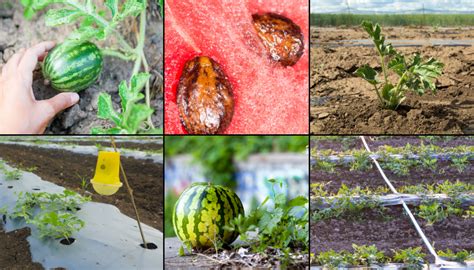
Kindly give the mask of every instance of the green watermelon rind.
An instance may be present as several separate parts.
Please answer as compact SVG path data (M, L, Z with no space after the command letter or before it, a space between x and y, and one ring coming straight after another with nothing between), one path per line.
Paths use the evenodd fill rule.
M87 41L82 43L72 42L66 42L58 45L52 50L48 54L43 63L43 74L45 79L49 80L53 88L59 91L66 92L78 92L87 88L96 82L100 75L103 65L103 59L100 49L93 43Z
M235 192L228 188L218 185L214 185L207 183L196 183L185 189L175 204L173 215L173 226L176 234L181 241L185 243L189 243L193 248L201 250L207 249L213 247L216 243L220 242L226 245L230 245L238 237L239 233L224 230L224 225L230 225L230 221L240 215L244 215L244 209L241 201Z

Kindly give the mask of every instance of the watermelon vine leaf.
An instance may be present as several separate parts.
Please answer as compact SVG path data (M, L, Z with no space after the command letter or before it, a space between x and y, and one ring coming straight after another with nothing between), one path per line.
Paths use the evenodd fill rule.
M290 259L289 253L292 247L303 253L307 253L309 246L309 239L308 232L309 228L308 221L308 198L303 196L299 196L290 200L289 201L285 193L278 193L274 191L272 195L267 197L258 207L245 217L241 215L231 221L230 226L225 226L224 229L230 231L239 231L241 240L250 243L250 247L256 252L263 253L269 248L280 249L284 255L281 259L283 264L288 264ZM271 178L269 181L273 186L278 185L283 186L282 182ZM257 240L250 237L249 232L258 232ZM273 201L273 207L266 207L265 204L269 201Z
M387 44L379 24L373 24L372 22L364 21L361 26L371 37L380 59L384 80L380 82L377 78L379 74L376 70L367 65L365 65L356 70L355 74L370 83L373 87L383 108L396 110L405 99L407 91L413 91L422 96L426 90L431 90L434 94L436 90L435 80L443 73L444 64L433 58L423 61L419 53L414 54L412 58L407 59L406 57L395 50L391 44ZM397 84L393 84L389 81L388 74L390 70L397 74L400 78Z
M141 127L149 116L153 113L153 109L149 108L147 105L138 103L137 102L145 98L141 91L148 81L150 76L148 73L138 73L131 78L130 86L124 81L121 82L119 86L119 94L121 101L122 112L120 113L116 112L112 104L112 100L110 95L106 93L100 93L98 101L98 117L107 120L112 121L116 126L108 129L96 128L91 129L93 134L134 134L139 133L142 129Z

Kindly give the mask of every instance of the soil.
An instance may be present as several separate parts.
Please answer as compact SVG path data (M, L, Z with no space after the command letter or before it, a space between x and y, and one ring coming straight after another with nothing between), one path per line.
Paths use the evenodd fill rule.
M382 215L376 211L372 210L367 210L360 214L359 220L343 219L333 219L311 223L311 251L317 255L321 252L333 249L337 251L346 250L352 250L352 243L359 245L370 245L374 244L378 249L384 251L387 256L393 254L392 249L401 249L419 246L423 247L423 251L427 254L429 253L408 217L401 206L386 207L385 214ZM440 249L445 250L448 248L456 252L463 249L470 250L474 250L474 219L465 219L461 217L451 216L446 219L431 226L427 226L425 221L421 220L417 220L428 238L438 251ZM428 255L427 259L431 262L434 262L434 256Z
M422 27L382 27L387 39L446 39L451 40L474 39L474 32L470 31L473 28L444 28ZM339 42L342 40L367 39L368 37L367 33L360 27L340 27L334 28L326 27L328 28L311 27L311 38L312 44L334 42Z
M445 64L444 73L437 82L438 93L428 93L422 96L412 93L407 93L407 98L397 111L387 110L381 108L375 92L368 83L353 74L359 66L367 64L380 71L381 69L377 56L373 48L365 47L339 47L331 48L323 43L336 40L361 39L367 38L361 30L350 28L312 28L313 43L323 42L316 47L311 47L311 68L310 89L311 97L310 122L312 134L465 134L474 134L474 93L472 89L474 85L474 47L460 47L424 46L419 48L405 47L397 48L402 54L409 55L419 51L424 57L435 57ZM436 38L455 39L472 38L474 34L474 28L458 30L443 30L439 32L429 28L386 28L383 32L390 33L390 39L417 39ZM396 76L390 76L389 79L396 80Z
M34 173L43 179L59 185L73 190L81 194L90 195L93 201L111 204L119 208L122 213L132 218L136 219L132 204L125 185L118 192L112 196L100 196L93 191L92 186L87 187L86 194L81 186L81 177L85 178L87 181L93 177L97 158L93 155L87 155L77 154L62 150L45 149L13 145L0 145L0 157L13 167L20 167L24 168L35 167ZM146 224L163 231L163 165L154 163L149 160L141 160L125 157L121 157L121 161L129 180L129 183L134 192L135 201L139 212L141 221Z
M40 270L44 269L41 264L32 262L30 253L29 244L26 239L30 234L30 228L25 228L17 230L7 233L2 229L2 225L0 222L0 243L2 243L0 246L0 266L3 270L6 265L9 270ZM2 244L7 243L9 244Z
M111 123L97 118L97 100L100 92L106 92L111 95L115 110L120 108L120 100L118 94L118 85L123 80L128 80L133 67L133 63L110 57L104 57L104 66L101 76L96 84L79 93L80 97L79 103L59 114L45 131L49 134L89 134L92 127L110 127ZM77 25L56 27L50 28L44 24L45 12L40 12L30 21L25 20L23 16L23 8L18 1L6 0L12 5L4 5L0 18L0 69L15 52L22 48L26 48L45 40L53 40L59 43L72 31L76 29ZM151 81L151 107L156 110L151 119L156 127L163 127L163 95L162 91L163 59L163 30L162 21L157 12L156 1L150 1L150 11L148 15L147 24L147 35L145 47L145 54L150 65ZM40 67L34 73L33 89L36 98L40 100L54 97L58 92L45 84ZM129 22L120 32L129 33L129 40L134 40L135 33L134 29L136 26L134 22Z

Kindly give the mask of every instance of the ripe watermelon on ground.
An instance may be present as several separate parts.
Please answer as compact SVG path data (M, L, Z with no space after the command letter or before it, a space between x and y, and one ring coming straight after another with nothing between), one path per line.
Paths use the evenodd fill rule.
M224 230L224 226L229 226L232 219L244 214L243 206L240 199L235 192L226 187L203 182L201 183L195 183L186 189L180 196L175 205L173 216L173 226L176 234L181 241L186 244L190 244L194 248L202 250L213 247L219 243L229 245L238 237L239 232Z
M185 134L185 130L180 122L176 99L176 91L180 76L186 61L198 55L209 56L220 64L232 83L235 105L234 116L230 125L224 133L231 134L293 134L308 133L308 105L309 92L308 87L309 41L308 2L296 0L283 1L265 0L235 0L231 1L211 0L196 1L190 0L168 0L165 5L165 132L169 134ZM300 27L304 35L305 49L303 56L294 66L284 67L271 61L262 43L258 38L252 24L252 14L271 12L288 17Z

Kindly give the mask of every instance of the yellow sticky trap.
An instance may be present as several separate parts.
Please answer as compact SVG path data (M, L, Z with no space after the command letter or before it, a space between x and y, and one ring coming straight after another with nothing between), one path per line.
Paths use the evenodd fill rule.
M91 182L95 191L102 195L111 195L117 192L122 185L119 177L120 155L118 152L113 152L99 151L95 174Z

